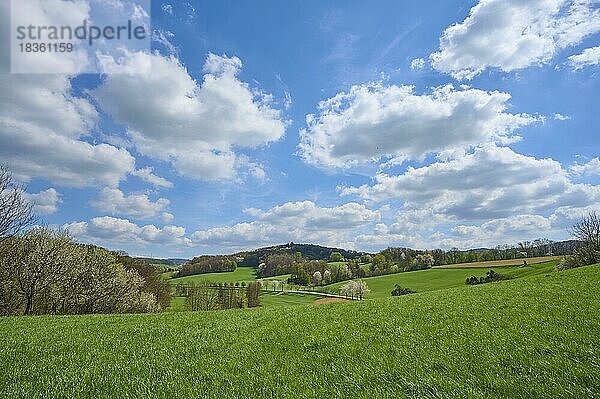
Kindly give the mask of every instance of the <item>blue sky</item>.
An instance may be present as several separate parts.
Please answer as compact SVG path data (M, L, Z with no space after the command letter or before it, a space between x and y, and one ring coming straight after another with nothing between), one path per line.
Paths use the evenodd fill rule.
M438 1L435 5L406 1L271 1L152 1L153 51L127 55L125 65L132 68L144 61L151 61L151 74L0 75L0 157L24 183L45 223L67 229L76 239L140 255L167 257L188 257L203 253L224 253L294 240L376 252L389 246L460 248L491 246L539 238L568 239L567 227L584 213L600 209L600 118L597 105L600 101L600 9L598 1Z

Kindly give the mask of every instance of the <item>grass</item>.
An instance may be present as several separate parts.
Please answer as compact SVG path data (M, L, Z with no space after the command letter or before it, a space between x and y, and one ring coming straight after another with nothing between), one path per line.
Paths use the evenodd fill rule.
M361 279L367 283L371 292L365 295L366 299L389 297L395 284L420 292L437 290L458 287L465 285L465 279L473 275L478 276L484 276L487 269L472 269L468 268L448 269L435 268L427 270L408 272L386 275ZM548 273L552 271L557 263L557 261L546 262L546 263L531 265L524 267L495 267L494 270L499 273L506 274L516 277L521 277ZM327 292L338 293L341 286L348 282L341 282L324 287Z
M107 315L72 317L25 317L0 319L0 397L5 398L281 398L516 398L598 397L600 393L600 296L597 286L600 279L600 265L472 287L467 286L394 298L313 306L281 307L268 309L199 313L169 313L146 315Z
M220 283L251 282L256 280L256 269L251 267L237 267L235 271L231 272L211 273L188 276L169 280L171 284L184 283L190 283L209 282Z
M270 308L284 306L292 306L313 304L317 300L321 299L321 297L313 295L296 294L276 293L263 293L261 296L261 306L264 308Z
M160 270L169 270L177 268L177 266L166 264L164 264L156 263L151 265Z
M529 265L540 263L543 263L551 261L557 261L563 258L563 256L546 256L544 257L537 257L516 259L500 260L494 261L476 262L436 266L434 268L444 269L467 268L484 268L505 266L509 266L522 265L525 260Z

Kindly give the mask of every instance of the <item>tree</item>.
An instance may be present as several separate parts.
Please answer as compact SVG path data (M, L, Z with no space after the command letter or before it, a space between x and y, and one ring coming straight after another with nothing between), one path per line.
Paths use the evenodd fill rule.
M353 299L355 292L355 283L354 281L350 281L340 287L340 293L341 295L345 295L347 297L349 294Z
M352 298L357 297L361 300L363 299L363 295L371 291L370 290L365 282L361 280L357 281L351 281L345 284L340 287L340 293L346 296L350 295Z
M320 271L315 271L312 277L312 281L313 285L320 285L321 281L323 280L322 275Z
M68 314L149 312L161 310L154 295L144 289L145 279L134 269L127 270L119 261L116 254L95 246L75 244L65 232L40 227L28 231L24 234L7 238L3 243L0 253L0 314Z
M11 173L6 165L0 165L0 241L5 238L13 236L34 223L36 219L33 210L33 204L26 199L25 187L14 180Z
M373 270L377 269L382 270L386 269L388 265L388 262L386 258L383 254L378 254L372 257L372 266Z
M332 252L330 256L330 261L334 262L338 262L343 261L343 257L340 252Z
M600 262L600 218L596 212L593 211L582 217L580 221L573 226L570 230L571 235L578 240L581 244L575 251L573 255L573 262L567 263L573 266L582 266L589 265Z
M248 307L256 307L260 306L260 299L261 283L259 282L253 282L248 285L248 286L246 290Z
M323 274L323 280L325 284L329 284L331 281L332 275L330 271L328 270L326 270Z
M392 296L401 296L416 293L416 291L410 290L412 289L401 287L397 283L391 293Z
M9 253L2 257L3 280L10 279L14 283L14 288L21 299L24 307L23 314L28 315L34 311L34 301L44 292L63 279L71 260L70 241L66 233L43 228L32 229L21 237L13 237L5 242Z
M372 291L368 288L368 287L367 283L361 280L355 282L354 289L355 294L360 298L358 299L362 300L363 299L363 295L368 293Z
M360 263L365 264L370 263L372 262L372 258L371 255L367 254L360 256Z

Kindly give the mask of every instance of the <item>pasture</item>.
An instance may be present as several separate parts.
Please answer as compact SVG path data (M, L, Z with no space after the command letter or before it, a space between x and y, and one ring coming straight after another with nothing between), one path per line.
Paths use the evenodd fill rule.
M515 259L500 260L494 261L477 262L454 264L448 265L436 266L433 268L440 269L469 268L487 268L494 267L511 266L522 265L525 260L529 266L530 265L547 262L554 261L559 261L563 256L546 256L544 257L538 257Z
M365 299L382 298L390 296L395 284L420 292L437 290L458 287L465 285L465 279L473 275L478 276L483 276L488 268L487 269L477 268L458 268L454 269L434 268L425 270L399 273L361 279L366 282L371 292L365 295ZM498 267L493 268L497 273L510 275L515 278L548 273L552 271L557 263L557 261L535 264L531 264L525 267L518 266ZM339 282L320 288L327 292L338 293L341 286L347 282Z
M256 269L251 267L237 267L235 271L231 272L210 273L187 276L169 280L170 284L184 283L184 284L205 282L218 283L252 282L256 280Z
M497 398L527 397L546 398L569 397L594 397L600 394L600 317L600 294L596 288L600 277L600 265L472 287L463 287L369 301L220 312L1 318L0 323L0 398L104 398L115 397L190 398L288 398L307 397L386 398L390 397Z
M597 397L600 393L600 294L596 288L600 277L600 265L534 276L473 287L469 286L368 301L220 312L1 318L0 326L0 398L96 398L100 397L159 398L315 398L330 397L359 398L422 398Z

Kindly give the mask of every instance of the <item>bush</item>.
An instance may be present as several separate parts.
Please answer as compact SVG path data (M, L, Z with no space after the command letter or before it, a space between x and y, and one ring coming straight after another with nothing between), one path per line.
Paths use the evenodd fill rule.
M493 270L489 270L486 274L486 276L478 278L475 276L468 277L465 282L465 284L470 285L475 285L488 283L500 281L507 280L511 278L510 276L504 275L497 273Z
M398 285L395 285L395 286L391 293L392 296L400 296L412 294L417 292L412 290L411 289L402 287Z

